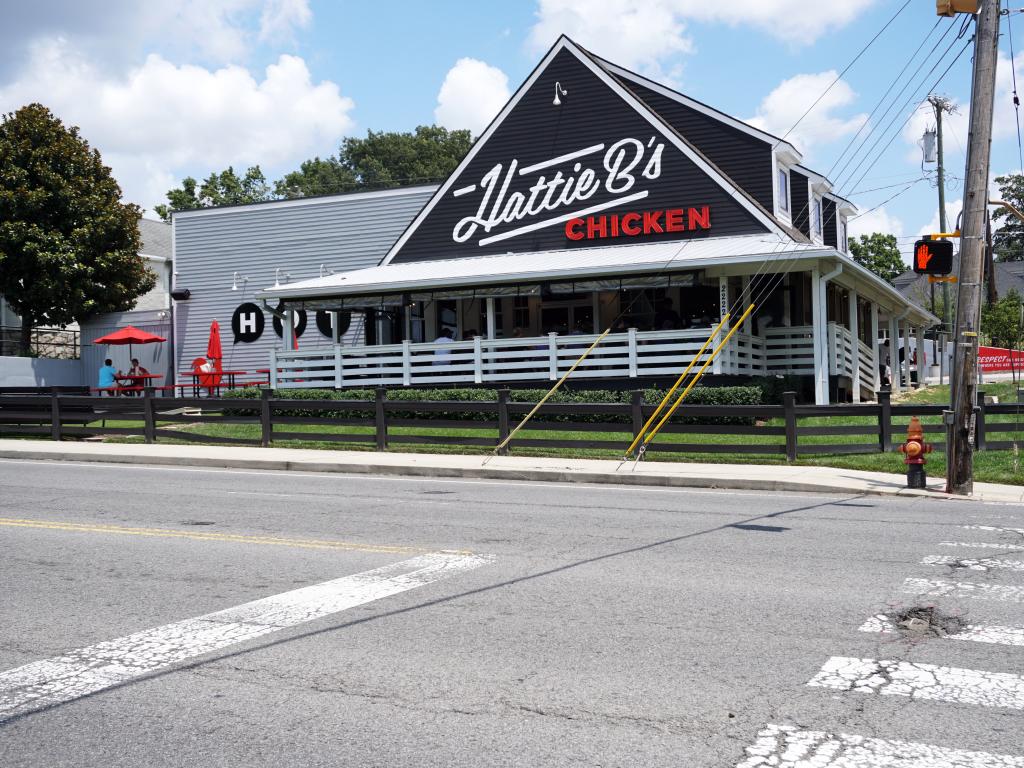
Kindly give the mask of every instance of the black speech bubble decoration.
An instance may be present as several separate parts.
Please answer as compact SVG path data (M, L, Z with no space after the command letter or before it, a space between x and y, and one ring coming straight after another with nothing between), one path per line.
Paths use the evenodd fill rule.
M332 338L331 314L337 314L338 318L338 333L339 337L343 336L348 330L351 324L351 312L347 311L334 311L320 310L316 312L315 321L318 329L322 335L328 338Z
M238 306L232 315L231 326L234 345L240 342L247 343L253 343L261 337L265 328L265 320L263 312L259 306L254 303L247 302Z

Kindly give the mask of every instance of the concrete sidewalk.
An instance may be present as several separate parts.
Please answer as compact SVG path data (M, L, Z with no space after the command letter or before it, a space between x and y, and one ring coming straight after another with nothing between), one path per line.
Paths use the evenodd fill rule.
M493 457L485 463L482 456L367 452L169 444L64 443L48 441L0 440L0 458L140 464L431 477L467 478L731 489L776 491L823 492L955 498L942 493L943 479L930 479L928 491L906 490L904 475L821 467L776 465L739 465L659 462L647 462L636 465L616 461L525 457ZM976 482L974 500L1024 503L1024 487Z

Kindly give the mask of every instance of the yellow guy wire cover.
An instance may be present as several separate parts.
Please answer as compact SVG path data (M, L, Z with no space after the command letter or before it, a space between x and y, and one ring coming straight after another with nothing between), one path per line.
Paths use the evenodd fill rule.
M691 361L680 375L659 404L625 452L627 458L643 438L650 426L669 400L704 353L707 348L729 319L730 314L726 313Z
M703 373L740 327L756 306L751 304L722 341L715 349L708 359L698 371L682 393L656 426L649 437L644 442L642 448L646 447L654 438L663 426L676 410L699 380Z

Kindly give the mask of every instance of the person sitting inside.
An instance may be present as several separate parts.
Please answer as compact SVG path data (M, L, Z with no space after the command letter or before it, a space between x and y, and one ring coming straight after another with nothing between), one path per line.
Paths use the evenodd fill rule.
M104 359L104 365L99 369L98 376L98 389L107 391L112 395L116 394L113 390L117 382L117 378L122 374L119 370L112 366L112 359Z
M435 350L432 365L438 366L451 364L449 358L451 354L451 350L442 347ZM448 327L443 327L439 335L434 341L435 344L449 344L453 343L453 333L452 329Z
M679 313L674 310L672 298L665 297L661 302L654 319L654 328L657 330L668 330L680 328L681 320Z

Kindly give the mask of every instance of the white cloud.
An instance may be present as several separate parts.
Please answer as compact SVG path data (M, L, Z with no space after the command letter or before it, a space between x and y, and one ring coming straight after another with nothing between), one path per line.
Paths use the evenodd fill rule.
M290 38L296 28L306 28L312 20L312 13L308 4L308 0L267 0L264 4L261 15L260 24L259 39L263 41L272 41Z
M803 153L809 153L814 146L829 143L857 131L867 118L863 113L843 119L832 113L855 102L856 94L845 81L839 80L802 120L800 119L816 100L838 76L834 70L813 74L802 74L786 79L762 100L754 117L747 122L779 136L785 135L799 119L799 125L786 138Z
M952 201L946 200L946 211L947 225L950 231L954 230L956 226L957 218L961 211L963 204L962 198ZM936 206L934 213L930 221L919 229L916 234L920 235L925 234L931 234L941 232L940 227L938 206Z
M260 164L265 168L295 164L326 147L333 148L353 123L350 114L354 105L331 81L314 83L303 59L284 54L258 78L239 65L212 69L191 65L176 66L155 53L124 76L112 76L101 71L62 39L37 42L32 48L28 67L16 82L0 87L0 111L9 111L36 100L45 104L67 124L77 125L114 171L127 199L151 208L183 173L199 167L201 173L226 167Z
M508 78L501 70L477 59L462 58L449 70L438 94L438 103L434 113L437 123L451 129L468 129L475 135L479 134L497 114L510 97Z
M726 24L730 26L751 26L793 45L811 44L828 31L846 26L877 0L858 3L823 2L819 0L669 0L606 0L598 9L591 0L539 0L536 22L529 35L529 46L534 53L547 49L563 32L601 56L659 79L677 79L681 73L680 55L694 52L693 39L686 34L686 21Z
M858 216L849 220L847 227L849 237L858 237L862 235L869 235L876 232L902 237L904 229L904 225L900 219L888 213L884 206Z

